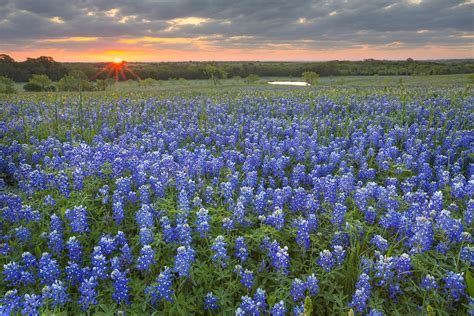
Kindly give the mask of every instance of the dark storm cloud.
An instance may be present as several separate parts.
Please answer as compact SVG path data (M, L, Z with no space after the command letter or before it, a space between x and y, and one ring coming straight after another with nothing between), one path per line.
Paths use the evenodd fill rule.
M208 44L220 47L256 47L274 44L293 44L307 48L367 45L391 45L395 43L413 47L427 45L472 45L474 1L427 0L379 1L353 0L349 1L269 0L258 1L254 0L187 0L145 1L79 0L73 1L51 0L0 0L0 47L45 39L76 37L136 38L145 37L188 38L208 38ZM190 17L205 19L200 23L185 24L174 21Z

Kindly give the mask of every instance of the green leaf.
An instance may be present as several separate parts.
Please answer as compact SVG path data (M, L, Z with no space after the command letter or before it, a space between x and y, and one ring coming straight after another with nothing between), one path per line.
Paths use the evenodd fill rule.
M470 270L467 270L465 275L467 287L468 292L471 297L474 297L474 279Z

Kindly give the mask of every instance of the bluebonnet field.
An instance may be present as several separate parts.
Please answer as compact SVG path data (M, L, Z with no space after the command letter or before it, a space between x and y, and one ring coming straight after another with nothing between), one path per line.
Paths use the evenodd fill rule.
M333 92L314 94L287 91L276 93L251 90L200 96L158 98L144 95L121 99L98 96L42 100L15 99L0 101L0 166L2 174L0 197L1 313L36 315L40 313L110 315L120 310L128 314L156 314L319 315L472 314L474 293L473 264L474 175L473 150L474 97L468 94L447 91L442 98L429 92L369 93Z

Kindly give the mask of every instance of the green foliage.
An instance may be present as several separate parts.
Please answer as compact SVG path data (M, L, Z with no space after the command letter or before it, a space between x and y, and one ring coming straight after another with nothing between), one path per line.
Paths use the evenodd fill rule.
M9 94L16 93L16 91L14 87L14 81L6 77L2 76L0 76L0 93Z
M139 81L139 85L143 87L151 87L157 85L158 81L152 78L146 78L146 79Z
M470 74L469 77L469 83L473 85L474 85L474 73L472 74Z
M319 74L315 72L311 71L306 71L302 73L302 77L304 81L312 85L316 85L318 83L319 79Z
M73 71L61 79L58 83L58 89L61 91L92 91L94 87L92 83L88 79L84 73L80 71Z
M104 91L108 89L108 87L112 86L115 82L115 80L110 78L108 79L100 80L100 79L95 81L95 89L98 91Z
M312 301L310 297L308 296L306 296L304 303L304 316L310 316L312 315L313 307Z
M249 75L245 78L245 82L249 84L257 83L260 79L259 75L251 74Z
M220 79L222 79L226 78L227 74L222 68L212 65L206 65L204 69L204 73L205 73L208 79L212 80L212 81L216 86L220 81Z
M33 75L32 77L26 85L25 83L24 90L27 91L55 91L56 89L51 79L46 75Z

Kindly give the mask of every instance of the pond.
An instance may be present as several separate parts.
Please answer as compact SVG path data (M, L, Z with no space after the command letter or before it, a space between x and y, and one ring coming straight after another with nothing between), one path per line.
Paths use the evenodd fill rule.
M285 85L302 86L310 86L310 84L306 82L287 81L286 81L270 81L272 82L268 82L268 84L277 85Z

